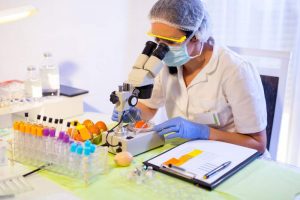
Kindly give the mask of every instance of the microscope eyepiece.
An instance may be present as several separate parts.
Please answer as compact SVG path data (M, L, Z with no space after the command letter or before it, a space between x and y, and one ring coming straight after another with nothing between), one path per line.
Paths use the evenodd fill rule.
M152 56L154 56L160 59L161 60L163 59L169 50L169 48L166 44L162 43L161 42L152 54Z
M150 57L154 50L156 49L157 45L155 42L151 41L147 41L146 44L145 48L143 49L142 54L146 55Z

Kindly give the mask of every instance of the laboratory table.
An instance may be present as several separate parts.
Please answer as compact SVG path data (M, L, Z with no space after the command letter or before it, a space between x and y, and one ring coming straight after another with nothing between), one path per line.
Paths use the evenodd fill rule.
M174 200L179 199L199 200L203 199L207 200L211 199L215 200L222 199L234 200L238 199L261 200L273 200L300 199L300 169L295 167L283 164L270 160L262 159L258 159L251 163L221 184L212 191L205 190L192 184L170 176L157 172L155 173L153 178L145 179L147 181L137 181L128 179L128 175L137 167L141 166L142 162L150 158L183 142L183 140L177 139L168 140L164 146L144 153L135 157L133 163L128 167L118 167L114 164L113 155L109 154L108 164L109 168L107 173L97 176L92 183L87 186L81 181L61 175L50 172L46 170L39 172L39 175L58 186L67 193L73 195L77 198L90 200L95 199L118 199L127 200L141 199L145 200L162 199L170 199Z
M109 170L106 174L100 175L89 186L85 186L81 181L76 180L45 171L40 173L60 185L66 190L70 191L81 199L120 199L124 200L141 199L145 200L150 199L203 199L250 199L262 199L266 200L269 199L276 200L295 199L300 192L300 172L299 168L285 165L269 160L262 159L258 159L230 178L220 185L213 191L208 191L186 182L158 172L154 174L154 177L143 182L128 179L128 175L136 167L140 167L142 162L182 142L179 140L170 140L164 146L145 153L135 157L134 162L130 167L119 167L115 166L112 155L109 156Z

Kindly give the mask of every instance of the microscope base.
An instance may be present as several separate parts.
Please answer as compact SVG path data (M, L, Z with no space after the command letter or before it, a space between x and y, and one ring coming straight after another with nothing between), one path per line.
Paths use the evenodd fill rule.
M140 133L136 135L132 132L127 132L129 133L125 136L116 136L114 132L110 133L109 134L107 139L110 144L112 145L116 145L120 143L122 151L126 151L130 152L133 156L143 153L150 150L164 145L165 141L164 137L159 135L153 131L149 131L149 132ZM116 154L117 150L120 147L109 147L108 151L111 153ZM102 133L102 144L105 144L107 132L103 132L105 133Z

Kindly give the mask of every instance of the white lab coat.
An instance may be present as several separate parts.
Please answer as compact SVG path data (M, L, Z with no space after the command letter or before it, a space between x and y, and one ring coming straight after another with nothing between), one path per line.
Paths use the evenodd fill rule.
M150 99L140 101L150 108L158 108L164 105L169 119L179 116L194 122L203 123L203 116L212 113L216 113L219 118L219 124L210 124L209 126L229 132L237 132L245 134L253 133L261 131L266 128L267 123L266 106L263 88L260 77L256 69L248 62L238 55L227 48L216 46L215 44L212 56L209 62L192 81L187 88L185 84L182 73L182 67L178 67L178 73L174 75L169 74L168 68L164 67L156 78L152 95Z

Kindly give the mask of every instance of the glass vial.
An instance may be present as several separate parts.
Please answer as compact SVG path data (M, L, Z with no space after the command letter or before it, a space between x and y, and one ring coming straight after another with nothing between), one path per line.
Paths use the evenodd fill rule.
M60 92L60 83L59 70L57 66L54 62L51 53L44 53L44 59L43 63L41 67L42 87L43 92L43 96L59 96Z

